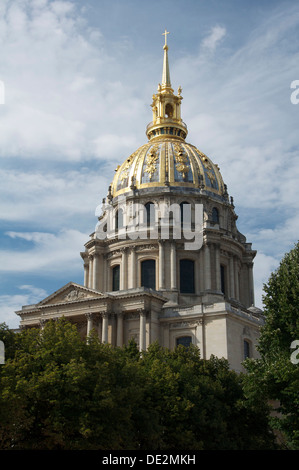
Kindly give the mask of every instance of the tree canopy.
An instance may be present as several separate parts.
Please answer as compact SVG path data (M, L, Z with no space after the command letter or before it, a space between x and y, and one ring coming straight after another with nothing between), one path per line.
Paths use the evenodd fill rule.
M131 342L123 348L116 348L99 342L95 333L91 335L88 342L82 342L75 326L62 319L55 322L50 320L43 330L29 329L14 335L6 363L0 367L0 449L77 449L120 450L215 449L273 449L273 437L269 429L267 411L262 400L249 401L244 397L241 376L230 370L226 360L212 357L208 360L201 359L198 348L180 346L174 351L162 348L157 344L151 345L147 351L140 354L135 343ZM7 331L2 326L0 337Z
M254 399L262 393L266 399L273 401L277 414L272 419L272 427L280 432L286 449L299 449L299 331L299 242L293 249L285 255L276 271L272 273L264 289L265 294L263 298L265 321L265 325L262 329L258 348L261 356L260 360L246 360L246 368L248 373L245 377L245 388L247 395Z

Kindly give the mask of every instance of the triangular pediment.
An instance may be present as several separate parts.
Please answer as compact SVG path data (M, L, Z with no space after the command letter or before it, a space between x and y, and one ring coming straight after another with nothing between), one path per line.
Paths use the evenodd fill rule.
M62 303L75 302L81 301L87 299L102 298L103 294L97 291L93 290L72 282L69 283L40 302L39 302L38 306L43 306Z

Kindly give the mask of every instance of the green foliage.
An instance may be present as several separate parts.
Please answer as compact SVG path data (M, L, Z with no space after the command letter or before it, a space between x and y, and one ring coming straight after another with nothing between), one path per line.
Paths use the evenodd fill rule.
M260 353L268 357L270 353L280 350L289 350L291 342L295 339L299 339L299 316L298 312L299 304L299 241L292 250L285 255L278 268L270 277L268 283L264 285L264 289L265 295L263 296L264 312L267 320L262 332L260 343Z
M279 432L286 448L299 450L299 365L291 361L291 345L294 340L299 340L299 316L298 312L299 300L299 242L291 251L285 255L276 271L271 274L268 283L264 287L265 294L263 299L265 307L264 312L266 319L265 325L262 329L259 344L259 350L261 357L258 361L248 360L244 363L248 373L244 381L244 390L249 399L253 400L262 394L267 400L271 400L275 405L276 416L272 417L272 427Z
M43 330L31 329L15 335L12 355L0 369L0 449L67 449L140 450L253 449L273 449L273 440L269 430L266 411L259 400L250 401L244 398L241 377L229 370L227 362L213 357L209 360L202 360L196 347L187 349L181 346L172 352L154 344L141 355L135 343L131 342L123 348L116 348L100 343L96 335L91 335L87 343L82 341L75 327L64 320L48 322Z

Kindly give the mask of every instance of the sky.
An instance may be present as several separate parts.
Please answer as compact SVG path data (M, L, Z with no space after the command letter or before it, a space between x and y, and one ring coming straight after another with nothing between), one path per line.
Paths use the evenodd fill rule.
M238 229L257 252L254 268L255 304L262 309L263 287L284 256L297 243L299 228L299 200L298 195L299 163L299 2L267 0L138 0L0 0L0 321L12 328L18 328L19 318L14 312L24 305L36 303L71 281L83 284L83 262L80 255L96 224L95 210L106 195L116 167L147 141L145 127L152 119L151 100L161 79L165 27L169 32L168 38L171 81L174 89L182 87L182 117L188 128L187 140L218 164L229 194L234 200Z

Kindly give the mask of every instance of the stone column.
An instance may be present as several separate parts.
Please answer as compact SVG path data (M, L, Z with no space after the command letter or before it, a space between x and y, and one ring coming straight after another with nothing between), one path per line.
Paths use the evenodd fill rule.
M101 273L102 271L102 291L105 292L109 291L110 289L110 282L109 284L110 278L110 270L109 273L107 268L108 264L107 259L107 254L103 254L102 259L102 264L103 262Z
M123 345L123 313L119 313L117 316L117 345L118 347L122 347Z
M89 255L89 276L88 287L91 289L93 286L93 256L91 255Z
M248 306L254 305L255 298L254 297L254 288L253 269L253 263L249 263L248 266L248 279L249 297L249 301L250 305Z
M204 250L205 249L201 248L199 254L199 289L202 293L203 292L205 287L204 278Z
M99 255L95 253L94 255L93 262L93 269L92 288L95 290L99 289L98 288L99 280L98 278L99 274L98 270L99 262Z
M86 314L87 322L87 337L89 336L93 327L93 315L92 313L88 313Z
M88 287L89 277L89 263L85 261L84 264L84 286L87 287Z
M205 280L205 290L210 290L211 288L211 271L210 252L210 248L208 244L206 244L205 247L205 252L204 250L205 258L204 274Z
M140 313L140 325L139 344L139 350L141 351L146 350L146 312L143 310L141 310Z
M162 239L159 243L159 289L165 289L165 269L164 250L164 242Z
M137 287L136 282L136 254L135 247L132 247L131 252L131 288L135 288Z
M238 301L239 299L239 273L238 260L236 257L235 260L234 265L235 271L234 275L235 279L235 297Z
M220 246L217 244L215 244L215 263L216 281L216 290L217 292L221 292L221 280L220 261Z
M102 343L107 343L108 341L108 313L104 312L103 314L102 312Z
M177 285L176 262L176 245L174 241L171 243L170 262L170 272L171 288L172 290L176 290L177 289Z
M231 298L235 298L235 288L234 271L234 260L233 255L231 255L229 261L230 282L230 296Z
M127 287L127 257L126 248L123 248L122 251L121 269L120 282L120 290L125 290Z

